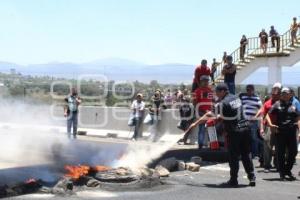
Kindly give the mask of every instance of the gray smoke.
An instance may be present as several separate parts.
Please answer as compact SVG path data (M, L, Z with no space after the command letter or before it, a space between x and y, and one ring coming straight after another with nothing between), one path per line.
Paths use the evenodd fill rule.
M113 161L120 155L121 150L120 146L103 146L96 143L81 141L69 140L66 134L65 119L57 120L52 115L50 105L37 105L27 104L21 101L1 100L0 105L0 184L13 182L24 181L30 178L42 179L45 181L54 181L63 175L64 171L64 166L68 164L73 165L85 164L94 165L106 165L110 166ZM62 117L63 111L61 107L61 113L59 113ZM121 147L125 149L126 146Z

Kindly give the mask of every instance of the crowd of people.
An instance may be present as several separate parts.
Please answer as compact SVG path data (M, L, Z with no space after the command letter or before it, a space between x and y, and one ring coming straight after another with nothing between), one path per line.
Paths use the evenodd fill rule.
M158 141L157 128L161 118L162 110L170 108L178 108L181 119L177 127L186 132L183 137L178 143L188 144L188 139L192 130L197 127L198 131L198 148L201 149L207 146L205 141L206 127L206 123L212 120L225 139L225 143L228 149L229 155L230 177L229 181L224 184L231 186L238 186L239 157L241 159L248 177L250 186L255 186L255 174L252 159L258 158L261 166L267 174L271 168L276 169L279 173L280 180L296 180L291 171L293 167L297 153L297 136L300 126L300 104L292 89L287 87L284 87L279 83L274 84L271 91L270 97L266 97L262 100L256 93L255 86L251 84L247 85L244 92L236 96L235 83L235 79L237 67L233 62L233 57L224 52L223 59L224 65L222 71L224 78L224 83L220 83L215 86L215 73L219 64L214 58L211 67L208 67L207 60L203 59L200 65L196 67L192 84L191 92L186 89L182 91L177 89L172 92L167 90L164 96L160 89L155 90L149 105L144 104L142 93L138 93L131 106L132 114L128 122L128 126L134 126L134 132L131 140L138 140L141 135L141 130L142 124L146 124L150 126L150 137L151 141ZM65 100L68 105L65 110L65 115L68 119L68 124L67 129L69 137L76 138L78 115L78 107L81 101L74 89L71 94ZM268 38L271 37L272 47L276 47L277 52L280 48L280 37L273 25L271 27L269 36L263 28L259 36L262 49L266 54ZM297 40L296 36L299 25L294 17L291 27L292 46ZM240 59L243 60L248 41L245 35L243 35L240 44ZM73 134L71 134L71 126L73 126ZM146 108L149 111L145 117Z

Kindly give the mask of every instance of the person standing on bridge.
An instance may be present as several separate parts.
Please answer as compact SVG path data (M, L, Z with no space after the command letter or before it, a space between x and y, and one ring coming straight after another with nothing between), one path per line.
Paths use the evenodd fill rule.
M228 52L224 51L222 59L223 63L226 64L227 53Z
M231 94L235 94L235 83L236 67L233 63L233 59L230 55L226 57L226 63L223 68L222 71L223 76L224 74L224 81L227 85Z
M246 51L246 47L248 43L248 40L245 35L243 35L240 41L240 60L244 61L244 56Z
M218 63L217 63L215 58L213 58L213 62L211 66L211 72L210 76L212 81L212 85L216 84L215 83L215 74L217 70Z
M295 162L297 153L298 153L297 148L297 137L296 139L297 128L300 129L300 111L293 104L293 98L290 89L285 87L281 91L281 99L274 104L270 110L268 114L273 114L277 115L277 123L274 125L270 119L269 115L266 118L270 126L277 129L276 138L277 136L277 143L276 147L279 149L277 151L278 155L278 170L282 181L286 180L286 176L291 180L296 180L296 178L291 171Z
M67 129L68 137L71 139L76 139L77 135L78 117L79 110L78 107L81 103L81 99L78 95L77 92L78 91L74 88L71 89L71 94L67 97L65 99L66 103L67 101L67 105L68 106L64 107L64 117L67 117ZM73 134L71 134L71 128L73 125Z
M297 18L295 17L294 16L293 21L290 28L291 34L291 38L292 46L294 46L295 41L296 43L298 42L297 37L297 33L298 29L300 26L300 24L297 23Z
M264 55L267 51L268 39L268 35L265 31L265 29L261 29L263 30L259 33L260 42L260 45L263 50Z
M272 48L274 48L275 46L275 42L276 40L276 52L279 52L280 48L280 37L278 33L275 29L274 26L271 26L270 33L269 31L269 35L271 38Z

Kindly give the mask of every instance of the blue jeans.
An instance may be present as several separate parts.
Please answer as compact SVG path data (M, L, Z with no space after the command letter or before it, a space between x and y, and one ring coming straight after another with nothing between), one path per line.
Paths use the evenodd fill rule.
M73 125L73 138L76 139L77 132L78 120L78 113L76 112L70 112L69 116L68 114L67 123L67 130L68 136L71 140L72 136L71 138L72 135L71 134L71 128Z
M263 144L262 143L259 139L257 133L258 135L258 121L252 121L250 124L252 145L251 146L251 150L253 157L256 156L260 156L261 152L259 150L259 145Z
M140 133L141 126L143 122L143 118L141 117L135 117L135 125L133 138L136 140L137 140L137 138L141 136Z
M203 146L205 138L205 124L200 124L198 127L198 145L200 149L202 146Z
M234 95L235 95L235 83L233 82L225 82L227 85L230 93Z

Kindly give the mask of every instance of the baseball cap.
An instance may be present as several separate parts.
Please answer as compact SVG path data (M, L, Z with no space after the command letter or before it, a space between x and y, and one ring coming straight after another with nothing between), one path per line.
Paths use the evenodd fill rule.
M223 83L219 83L215 88L215 91L228 91L228 87L227 84Z
M272 88L277 88L281 89L282 88L282 84L278 82L276 82L273 86Z
M209 81L210 79L211 78L207 75L204 75L200 76L200 81L207 80Z
M281 93L285 93L289 94L291 91L288 87L283 87L281 91Z
M143 95L140 93L139 93L135 96L143 98Z

